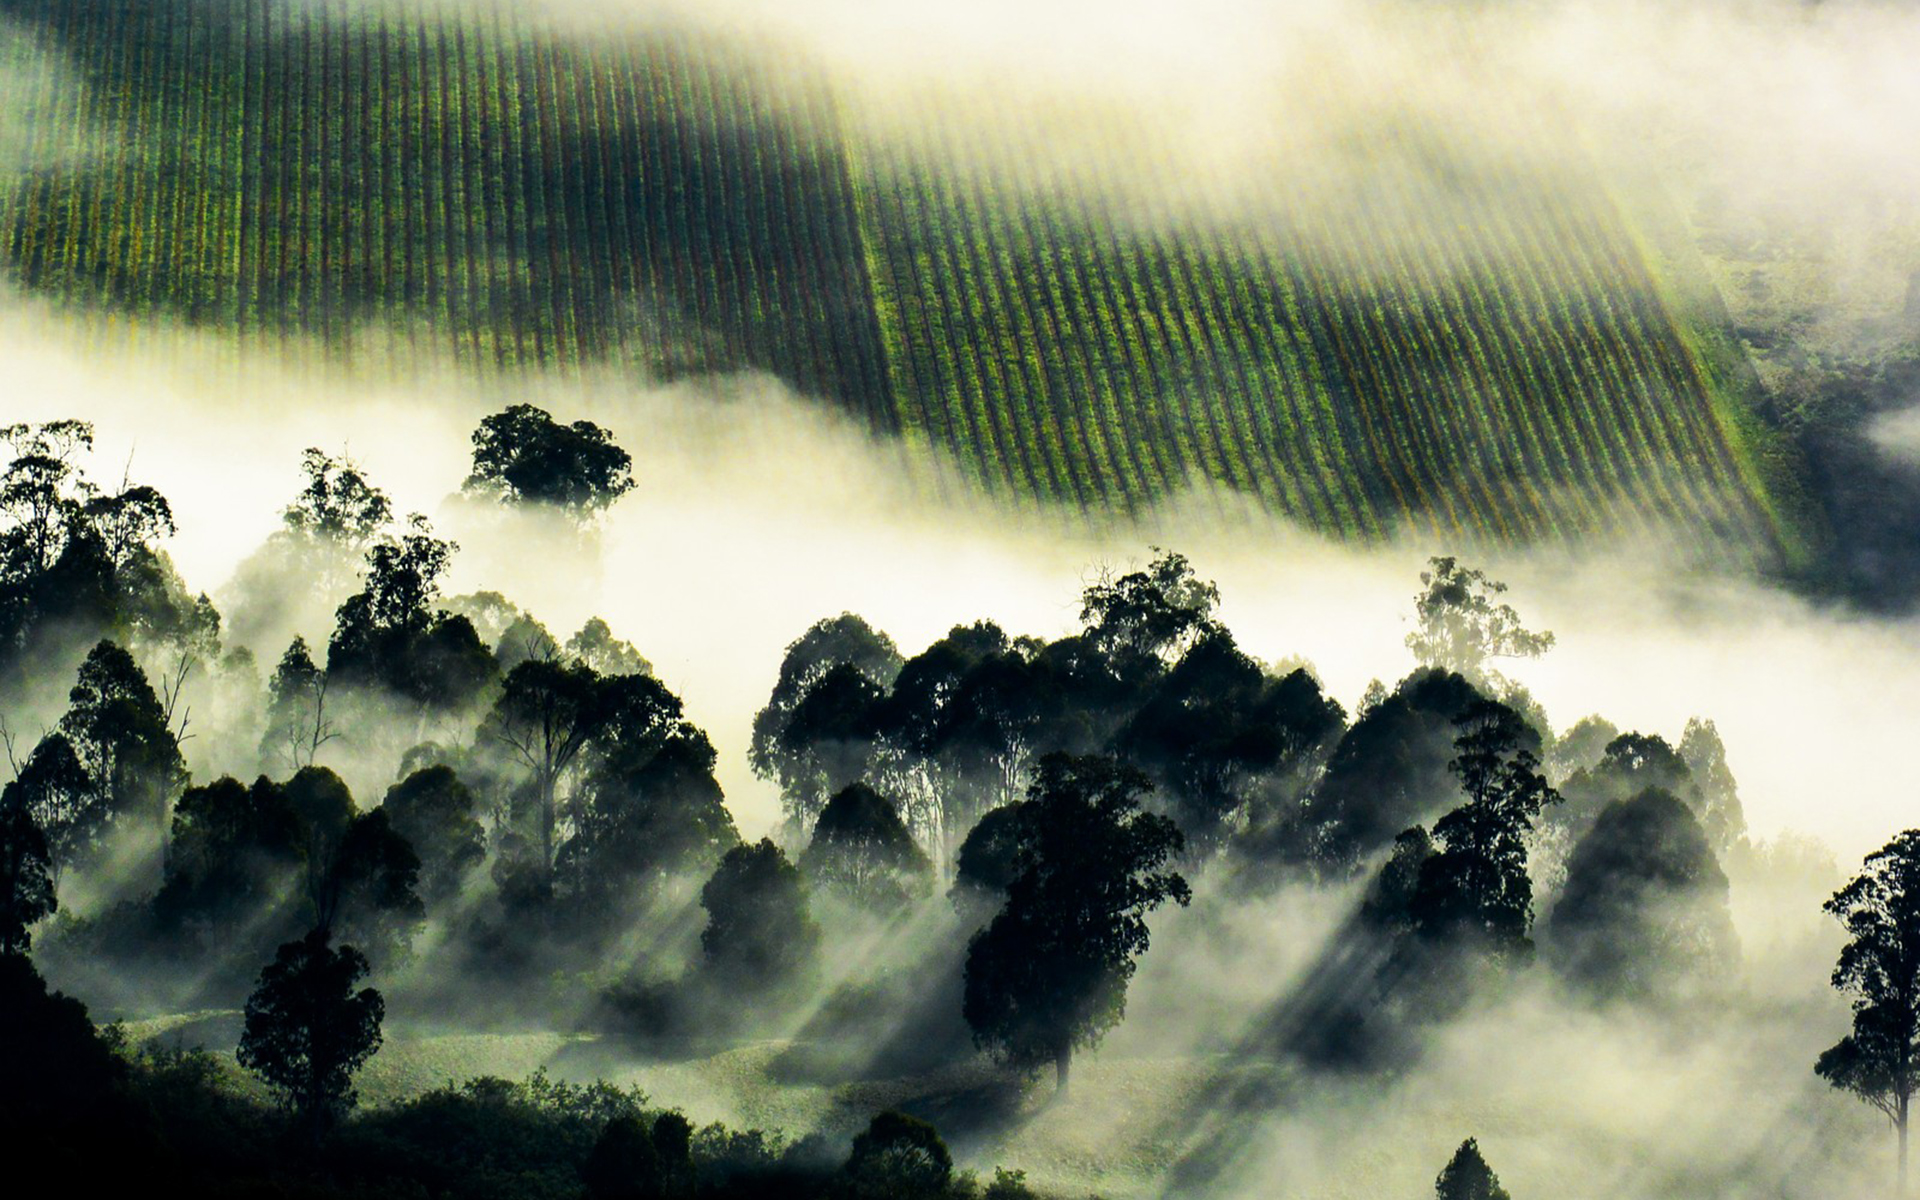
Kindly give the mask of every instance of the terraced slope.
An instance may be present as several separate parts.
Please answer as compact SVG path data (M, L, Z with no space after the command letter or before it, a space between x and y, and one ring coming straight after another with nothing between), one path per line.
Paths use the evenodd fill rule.
M1517 173L1456 169L1394 182L1284 223L1219 219L1119 220L1076 192L1005 188L980 164L1032 155L1019 138L927 120L920 138L874 138L826 83L742 47L664 33L585 39L513 23L490 11L312 0L0 0L9 59L32 83L25 168L0 193L0 263L29 289L140 320L181 319L257 338L307 333L347 355L397 337L490 371L628 360L652 373L747 367L773 372L952 462L987 490L1094 510L1134 508L1193 481L1216 481L1322 530L1371 538L1403 522L1496 538L1540 538L1657 524L1742 553L1792 551L1798 534L1779 514L1792 485L1746 412L1744 363L1728 338L1679 301L1685 255L1658 254L1596 181L1550 185ZM1380 149L1446 161L1453 148L1432 129L1382 127ZM1422 209L1468 214L1452 224L1404 219Z

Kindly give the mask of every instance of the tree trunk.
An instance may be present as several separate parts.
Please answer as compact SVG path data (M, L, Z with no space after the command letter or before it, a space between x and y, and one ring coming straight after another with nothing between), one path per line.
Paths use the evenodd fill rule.
M1903 1094L1899 1099L1895 1121L1898 1135L1898 1167L1896 1196L1904 1199L1908 1195L1909 1097Z
M1071 1045L1063 1045L1056 1050L1056 1098L1064 1098L1068 1095L1069 1087L1069 1076L1071 1053Z

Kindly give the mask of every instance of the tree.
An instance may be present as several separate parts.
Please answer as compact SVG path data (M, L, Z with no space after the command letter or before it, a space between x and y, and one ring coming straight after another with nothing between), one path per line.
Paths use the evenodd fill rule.
M805 827L817 818L828 797L865 776L877 750L884 690L850 663L838 663L826 671L795 704L776 741L776 763L785 807L790 817Z
M1150 681L1204 636L1218 627L1212 614L1220 599L1216 585L1198 578L1184 555L1155 548L1158 556L1145 568L1116 576L1104 575L1083 591L1081 619L1089 645L1106 661L1114 676L1131 688Z
M434 536L427 519L415 513L401 537L384 537L368 551L365 586L340 605L328 649L327 676L361 686L377 686L426 707L449 708L471 699L495 674L495 660L468 618L435 610L440 580L459 546Z
M894 642L855 614L845 613L816 623L786 648L778 677L767 702L754 718L748 761L757 778L779 783L789 813L806 823L817 817L818 807L835 788L821 789L815 755L822 734L832 723L828 718L845 715L857 691L871 704L891 686L903 663ZM831 689L815 702L808 729L788 735L796 710L826 677L838 667L850 668L865 682L862 688L843 671ZM871 753L871 736L878 731L878 713L871 713L875 729L862 731L852 750Z
M1421 863L1411 908L1413 931L1427 941L1465 941L1502 958L1531 952L1532 886L1527 871L1526 838L1544 806L1558 802L1559 797L1539 772L1534 750L1539 738L1510 707L1484 699L1463 714L1451 769L1458 778L1467 801L1442 817L1434 826L1434 836L1442 848Z
M145 818L156 827L162 875L168 851L173 795L186 779L184 760L160 699L131 654L113 642L104 640L95 645L78 671L76 683L69 695L70 707L59 723L93 785L96 805L112 819Z
M703 731L676 717L641 741L592 748L592 761L569 805L572 834L557 853L556 874L578 921L592 921L604 929L617 928L639 908L652 901L673 877L686 874L707 875L741 841L713 772L717 756Z
M856 904L882 913L896 912L929 892L933 867L907 830L894 803L863 783L854 783L834 795L823 810L799 864L811 881L842 893Z
M155 911L165 924L198 926L215 945L230 941L235 931L262 927L285 930L289 911L304 889L307 842L301 816L287 796L287 789L262 776L250 788L229 776L185 790L173 818L173 854L168 862L166 879L155 900Z
M1018 823L1017 872L1001 912L969 941L962 1012L978 1044L1010 1062L1031 1067L1053 1062L1059 1089L1065 1091L1073 1049L1096 1044L1124 1015L1126 986L1149 943L1146 914L1170 899L1185 906L1192 896L1184 877L1166 868L1184 842L1172 820L1140 811L1140 799L1152 786L1141 772L1110 759L1053 753L1041 759Z
M1536 658L1554 646L1551 632L1533 633L1525 628L1515 608L1497 599L1507 591L1507 584L1489 579L1483 572L1463 566L1455 557L1431 557L1428 570L1421 573L1422 591L1415 597L1417 626L1405 641L1422 665L1456 672L1478 685L1499 692L1505 681L1488 665L1493 659Z
M602 676L634 675L653 675L653 666L631 643L616 637L607 622L597 616L588 619L578 631L570 637L560 651L565 657L582 662Z
M1021 849L1027 835L1023 827L1025 802L1018 801L987 812L969 831L956 854L955 879L949 898L958 906L965 906L978 897L989 897L997 904L1002 901L1021 869Z
M16 782L0 791L0 956L25 955L31 947L31 927L58 909L48 843L34 819Z
M874 1115L867 1129L854 1138L849 1157L843 1169L854 1197L875 1200L930 1200L947 1195L952 1178L952 1158L948 1149L932 1124L890 1109Z
M494 494L514 503L550 505L564 510L582 523L593 518L633 487L630 455L614 443L608 431L584 419L561 426L544 409L521 403L484 419L473 435L473 471L463 487L472 494Z
M357 552L363 552L391 520L394 513L388 496L368 479L358 464L348 457L335 458L311 446L302 452L301 469L308 479L297 498L282 511L283 526L295 533L336 542Z
M729 850L701 891L701 903L709 917L700 939L706 964L722 981L757 992L796 981L811 967L820 932L810 917L800 874L770 838L753 845L742 845Z
M50 853L50 865L57 883L61 871L94 845L110 816L105 798L96 787L67 737L56 731L41 739L17 770L16 780L7 787L18 790L19 799L45 835Z
M1437 1200L1510 1200L1510 1196L1481 1155L1475 1139L1468 1138L1459 1148L1435 1181Z
M237 1053L238 1063L278 1090L315 1146L335 1121L358 1101L351 1078L379 1048L385 1007L381 994L373 988L353 989L369 970L364 956L348 945L333 949L326 929L316 929L300 939L280 946L273 962L264 968L245 1008L244 1025Z
M608 1121L580 1171L590 1200L665 1200L692 1195L691 1126L679 1113L663 1113L652 1120L650 1128L638 1115L620 1115Z
M269 688L268 728L262 747L263 759L271 752L284 758L289 769L296 771L313 765L320 747L340 736L326 712L327 676L314 662L304 638L296 636L278 663Z
M1906 1194L1910 1103L1920 1076L1916 1069L1916 1040L1920 1038L1920 830L1906 830L1865 859L1862 872L1832 896L1822 908L1838 919L1850 938L1841 951L1831 978L1832 987L1852 997L1852 1033L1819 1056L1814 1071L1832 1086L1851 1093L1889 1116L1898 1134L1899 1194Z
M1547 922L1544 941L1549 962L1562 977L1599 996L1645 1000L1674 995L1691 981L1710 978L1727 970L1738 951L1728 907L1728 881L1694 813L1669 793L1653 788L1608 806L1573 850L1563 891Z
M466 880L485 858L485 831L475 814L476 798L451 767L441 764L415 770L386 792L381 807L394 831L408 843L419 858L422 890L429 903L449 901L459 895Z
M1340 737L1304 806L1305 852L1327 875L1351 875L1405 829L1432 821L1458 794L1458 781L1448 767L1455 753L1456 720L1483 697L1462 675L1424 668L1401 682L1389 696L1368 708Z
M343 567L362 558L394 517L387 493L372 484L358 464L346 456L335 458L311 446L302 452L301 467L307 482L294 501L281 512L285 533L311 552L303 556L318 576L314 587L325 597L336 597L345 581Z
M1166 794L1190 844L1207 853L1220 847L1229 833L1245 822L1255 779L1281 774L1344 727L1344 710L1323 695L1317 682L1302 668L1276 680L1239 649L1228 631L1217 629L1204 634L1163 678L1115 739L1115 750L1146 771Z
M530 658L510 670L485 726L489 736L508 748L529 771L535 794L535 827L541 872L551 874L557 842L559 783L606 718L607 695L600 678L582 663Z
M893 641L855 614L845 613L816 623L786 647L777 681L765 706L755 715L750 750L750 765L759 778L773 780L777 772L777 742L795 706L820 679L837 664L850 664L881 690L890 687L903 661Z
M1724 853L1746 837L1746 830L1743 810L1738 794L1736 781L1728 765L1725 748L1712 721L1695 717L1689 719L1684 729L1678 751L1699 791L1701 804L1698 814L1703 828L1716 851Z

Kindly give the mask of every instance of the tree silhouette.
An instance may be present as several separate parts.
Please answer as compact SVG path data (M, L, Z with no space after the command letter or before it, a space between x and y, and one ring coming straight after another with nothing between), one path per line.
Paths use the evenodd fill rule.
M947 1195L952 1178L952 1159L949 1151L932 1124L890 1109L873 1116L867 1129L855 1136L844 1170L851 1196L863 1200L926 1200Z
M18 789L20 799L46 837L55 881L63 870L94 845L110 816L106 797L96 788L68 738L57 731L41 739L18 769L15 781L7 787Z
M27 954L31 944L30 927L57 910L57 902L47 841L35 820L16 781L0 791L0 956Z
M707 967L722 981L757 992L796 981L811 967L820 932L810 916L799 872L770 839L730 849L701 891L701 903L709 915L700 939Z
M583 663L530 658L509 671L486 724L488 735L508 748L530 773L535 796L535 829L541 873L551 875L557 846L560 782L606 719L607 694L601 679Z
M1281 773L1343 728L1344 714L1304 669L1280 678L1272 678L1238 648L1229 632L1218 628L1203 635L1158 684L1115 739L1115 749L1152 776L1170 802L1190 843L1207 852L1221 847L1227 836L1246 821L1255 779Z
M485 858L485 831L475 814L477 800L451 767L441 764L415 770L388 790L380 807L396 833L410 844L420 862L421 890L429 901L445 901L457 897L469 875Z
M580 1170L590 1200L670 1200L692 1194L693 1174L690 1124L677 1113L664 1113L653 1119L650 1126L634 1115L620 1115L608 1121Z
M836 722L844 726L852 705L863 699L870 707L891 686L903 663L892 640L852 612L817 622L786 648L778 678L765 706L754 717L748 762L757 777L779 784L789 815L806 825L817 817L819 807L837 786L821 783L818 752L825 748L822 737ZM831 689L816 701L806 729L787 734L796 711L835 668L847 668L858 675L864 686L842 671ZM871 738L877 735L879 714L864 708L852 714L865 722L851 751L862 756L872 751Z
M470 493L492 493L513 502L550 505L566 510L582 521L591 519L632 488L631 457L614 443L608 431L584 419L565 426L554 421L549 413L531 404L519 404L484 419L473 435L473 471L464 486Z
M1482 1156L1475 1139L1468 1138L1458 1149L1436 1180L1436 1200L1510 1200L1510 1196Z
M1127 984L1149 941L1145 915L1169 899L1185 905L1191 897L1185 878L1165 868L1184 843L1177 826L1169 819L1140 811L1140 799L1152 786L1141 772L1110 759L1053 754L1042 759L1018 821L1017 871L1000 914L969 941L963 1011L977 1043L1024 1067L1053 1062L1059 1089L1066 1089L1072 1050L1095 1044L1123 1017Z
M1634 798L1608 806L1571 853L1565 884L1543 932L1547 958L1558 974L1595 995L1643 1000L1676 996L1689 984L1724 973L1738 953L1727 902L1728 882L1696 817L1670 793L1650 788Z
M1488 579L1483 572L1465 567L1453 556L1430 558L1429 570L1421 572L1422 591L1415 597L1417 626L1405 641L1422 665L1457 672L1476 684L1499 692L1504 680L1488 665L1493 659L1536 658L1554 646L1551 632L1533 633L1525 628L1515 608L1497 599L1508 590L1506 584Z
M1467 800L1435 823L1433 835L1443 847L1421 863L1411 908L1414 931L1429 941L1465 940L1502 958L1531 952L1532 886L1527 871L1526 838L1544 806L1558 802L1558 796L1540 773L1534 751L1539 738L1511 708L1494 701L1481 701L1462 716L1452 769Z
M902 821L894 803L863 783L854 783L834 795L823 810L799 864L811 882L839 891L857 904L883 913L896 911L929 892L933 868Z
M167 855L173 796L186 780L184 760L160 699L129 652L110 640L96 643L79 669L75 686L69 694L70 707L59 724L94 787L97 806L113 820L143 818L155 825L162 873Z
M1217 626L1213 614L1220 597L1215 584L1198 579L1186 557L1171 551L1162 551L1145 569L1100 578L1083 591L1081 618L1088 644L1108 665L1114 676L1130 687L1144 686Z
M271 755L284 759L288 769L297 771L313 765L320 747L340 736L326 710L328 683L326 674L315 664L305 640L297 635L281 657L269 686L268 729L262 744L263 759Z
M1906 830L1865 859L1862 872L1832 896L1823 907L1840 921L1848 936L1831 978L1832 987L1852 997L1852 1033L1819 1056L1814 1071L1832 1086L1850 1092L1887 1115L1898 1133L1899 1195L1906 1194L1910 1104L1920 1074L1916 1074L1916 1040L1920 1038L1920 830Z
M468 618L435 610L440 581L458 545L434 536L426 519L415 513L402 536L382 538L368 552L365 586L339 606L327 656L327 676L361 686L377 686L427 707L449 708L470 700L495 674L495 660Z
M367 972L366 959L350 946L331 948L328 931L317 928L302 939L279 946L274 962L264 968L245 1008L244 1027L237 1051L238 1062L277 1090L316 1146L332 1124L358 1101L352 1077L379 1048L385 1007L380 993L372 988L354 989Z

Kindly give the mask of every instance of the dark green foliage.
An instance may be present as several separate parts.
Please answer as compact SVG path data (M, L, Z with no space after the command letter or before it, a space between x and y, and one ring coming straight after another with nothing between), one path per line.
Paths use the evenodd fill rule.
M1631 798L1652 787L1666 792L1684 802L1705 827L1706 800L1686 761L1663 737L1632 731L1620 734L1606 743L1598 762L1570 774L1562 788L1567 800L1564 812L1554 815L1556 821L1567 826L1577 838L1584 833L1603 808L1614 802ZM1727 848L1715 842L1716 852ZM1722 823L1723 833L1731 827Z
M1213 614L1220 597L1215 584L1198 579L1185 556L1166 550L1144 569L1101 579L1083 592L1081 616L1087 642L1106 663L1115 677L1130 687L1142 687L1217 626Z
M17 783L9 783L0 793L0 958L26 955L31 945L30 927L58 908L47 840L34 818Z
M1415 903L1422 871L1426 863L1439 852L1429 832L1420 826L1402 832L1395 839L1390 854L1370 884L1361 908L1361 920L1373 931L1389 935L1409 933L1413 930Z
M783 756L779 744L793 712L815 685L837 665L849 664L878 689L888 688L902 667L902 659L892 640L852 612L821 620L787 646L776 682L765 706L755 715L749 756L750 766L761 779L781 779Z
M289 800L286 789L261 776L250 788L227 776L208 785L187 789L174 813L172 850L165 882L154 903L164 927L202 930L210 944L219 945L229 931L264 924L277 927L305 888L308 836L301 815Z
M1217 849L1232 832L1246 824L1255 790L1301 762L1309 753L1343 728L1344 712L1303 669L1275 679L1241 651L1224 629L1209 629L1155 687L1115 739L1115 750L1147 772L1156 782L1192 845L1204 852Z
M357 464L345 456L337 459L311 446L302 452L302 469L308 483L281 515L286 529L298 535L331 542L357 554L364 553L393 517L391 503L385 492L371 483Z
M67 712L58 727L71 744L95 791L94 807L112 821L144 820L156 828L158 845L165 846L173 796L186 779L184 761L166 713L143 671L127 651L111 641L101 641L91 650L79 670Z
M370 949L384 963L403 953L424 916L424 907L416 891L421 863L408 842L391 828L386 814L378 809L355 816L334 852L314 911L319 925Z
M521 403L484 419L473 435L473 470L464 487L471 492L496 494L509 501L553 506L570 512L579 520L589 520L632 488L631 457L613 442L607 430L584 419L561 426L544 409Z
M1387 847L1402 830L1430 821L1449 806L1457 785L1448 767L1454 752L1455 720L1482 698L1463 676L1425 669L1408 677L1388 696L1364 712L1339 740L1305 809L1307 852L1328 874L1352 873L1371 855Z
M1481 1154L1475 1139L1469 1138L1460 1147L1436 1180L1436 1200L1512 1200Z
M752 991L772 990L799 980L811 969L820 934L810 915L800 873L770 839L729 849L700 893L709 920L700 938L706 966L717 980Z
M1136 770L1109 759L1052 754L1041 760L1020 817L1016 872L1003 910L968 945L963 1012L979 1044L1011 1062L1030 1067L1052 1062L1064 1088L1072 1049L1095 1044L1123 1017L1127 984L1149 941L1145 915L1169 899L1186 905L1191 895L1184 877L1165 868L1184 844L1178 828L1167 818L1138 811L1151 783Z
M296 636L283 654L269 683L268 727L261 744L262 759L268 762L282 762L294 772L313 765L320 747L340 736L326 712L328 675L315 664L304 638Z
M61 655L101 637L124 641L134 636L199 648L217 637L218 619L206 597L190 597L157 544L176 530L169 503L154 488L131 484L116 492L104 491L87 478L78 461L93 449L94 427L85 421L61 420L47 423L0 425L0 446L12 453L0 475L0 677L18 686L21 672L43 655Z
M881 913L894 913L929 893L933 868L902 822L895 804L863 783L853 783L835 794L825 806L798 864L811 883L836 890L859 905Z
M1510 707L1483 699L1461 716L1456 758L1449 764L1467 800L1436 821L1433 832L1442 849L1421 862L1410 910L1412 928L1423 940L1463 943L1501 957L1519 957L1531 953L1532 887L1527 871L1527 837L1543 808L1560 800L1537 768L1538 735Z
M366 959L350 946L331 948L326 930L318 928L300 940L280 946L274 961L261 972L258 986L246 1004L244 1029L237 1051L238 1063L273 1085L315 1142L358 1100L351 1078L379 1048L385 1007L381 994L371 988L353 989L367 973Z
M866 1130L855 1137L844 1170L852 1196L865 1200L931 1200L945 1195L952 1178L951 1154L932 1124L890 1109L873 1116Z
M365 687L377 687L427 708L448 709L470 702L493 677L496 669L492 655L468 619L435 611L440 579L458 546L434 537L425 518L414 515L404 535L379 540L368 553L365 586L340 606L328 649L327 678Z
M590 1200L665 1200L693 1195L692 1126L678 1113L663 1113L647 1123L635 1115L617 1116L608 1122L580 1171Z
M93 846L110 817L106 795L96 788L68 738L57 731L41 739L19 767L16 779L7 785L45 835L54 873L72 864Z
M1597 996L1635 999L1686 998L1701 985L1725 974L1737 957L1737 945L1728 909L1728 882L1696 817L1672 794L1650 788L1634 798L1609 804L1572 852L1562 892L1543 931L1548 960L1560 975Z
M523 661L509 671L484 727L484 734L504 745L529 772L535 797L529 830L539 857L535 866L543 874L552 872L560 816L558 806L561 777L568 771L605 720L607 699L600 677L582 663L536 658Z
M862 778L871 763L881 731L883 690L851 663L837 663L826 671L798 700L776 739L774 752L785 805L791 818L804 824L817 819L828 797Z
M991 810L976 823L963 840L957 856L953 897L956 903L975 897L989 897L997 904L1012 885L1021 868L1021 852L1027 834L1023 827L1024 801Z
M151 1149L142 1141L129 1138L116 1094L126 1071L94 1029L83 1003L49 989L26 954L0 953L0 1028L6 1029L6 1052L0 1055L0 1148L13 1156L29 1155L42 1166L72 1170L74 1184L110 1173L110 1160L88 1159L87 1153L118 1155Z
M572 834L558 852L557 873L563 892L573 900L574 922L612 933L643 909L675 875L707 875L741 841L713 773L716 755L702 731L674 716L659 728L631 732L628 739L595 748L595 759L570 804Z
M1417 629L1407 636L1406 643L1423 666L1459 673L1480 687L1498 687L1501 680L1492 660L1537 657L1553 647L1555 637L1549 632L1534 634L1526 629L1512 605L1498 601L1508 585L1487 578L1483 572L1465 567L1453 556L1430 558L1428 570L1421 573L1422 590L1416 597Z
M387 791L380 808L395 832L408 843L420 860L421 892L430 904L456 898L470 875L485 858L485 832L476 816L476 798L451 767L441 764L417 769Z
M1900 1145L1900 1192L1905 1190L1910 1102L1920 1080L1920 911L1920 830L1907 830L1866 858L1862 872L1830 898L1823 909L1838 919L1848 935L1831 978L1832 987L1851 997L1854 1020L1850 1034L1820 1056L1814 1070L1835 1087L1850 1092L1887 1115L1897 1129Z

